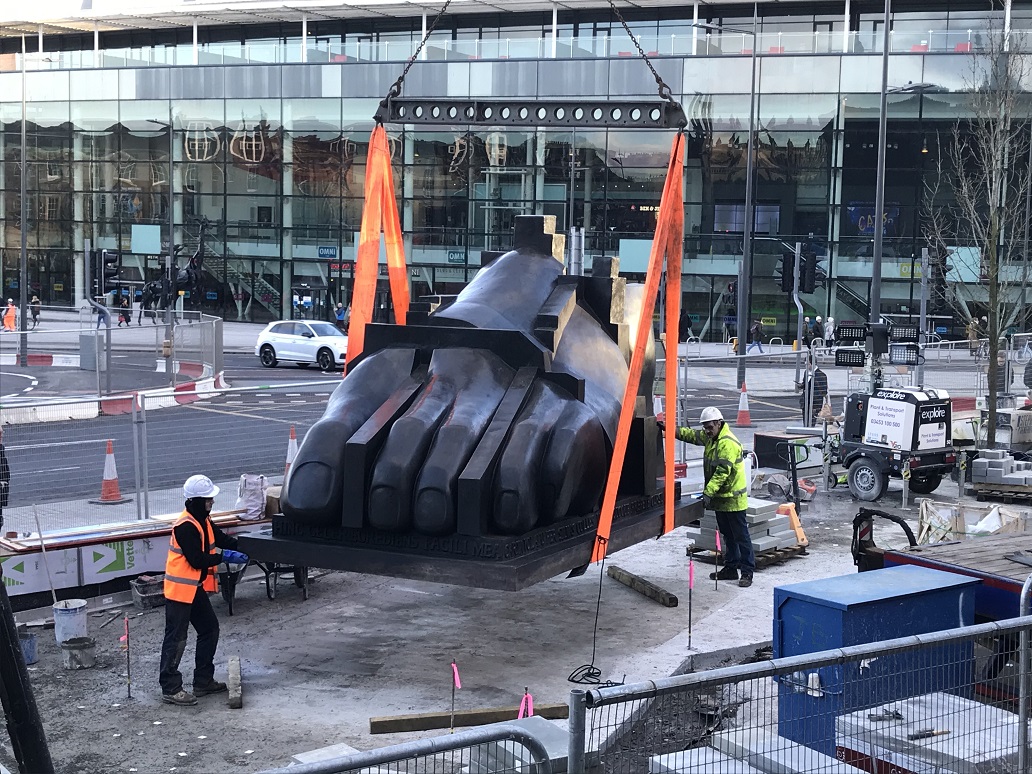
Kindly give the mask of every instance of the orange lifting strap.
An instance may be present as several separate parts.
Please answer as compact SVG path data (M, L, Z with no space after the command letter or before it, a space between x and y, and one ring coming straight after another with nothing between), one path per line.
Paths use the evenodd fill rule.
M407 274L398 208L395 194L390 152L384 127L378 124L372 132L367 158L364 195L365 199L355 271L355 278L350 317L347 362L351 362L363 351L365 327L372 319L379 268L378 264L381 228L384 236L392 301L397 324L405 325L409 303Z
M665 404L667 421L671 426L664 435L665 474L663 534L673 529L674 487L674 446L676 431L676 391L678 340L677 336L680 313L683 235L684 227L683 196L683 134L678 132L673 142L671 155L657 218L657 224L646 277L645 294L621 409L613 454L607 480L591 562L601 561L606 555L621 475L643 367L645 352L665 257L667 269L665 324L666 335Z

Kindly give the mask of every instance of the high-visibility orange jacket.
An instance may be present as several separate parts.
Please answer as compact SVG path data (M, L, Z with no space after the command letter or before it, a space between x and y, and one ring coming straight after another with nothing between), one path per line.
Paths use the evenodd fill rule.
M210 520L205 522L204 528L188 511L184 510L174 525L170 539L170 547L166 562L164 585L164 595L166 599L180 602L193 603L196 593L197 587L201 586L206 592L214 592L218 590L217 577L214 572L206 572L194 567L188 562L181 549L176 538L175 529L183 523L191 523L201 535L202 546L205 552L216 556L215 536ZM202 573L205 577L202 582Z
M8 305L4 310L3 319L3 325L4 329L12 331L16 329L16 307L12 305Z

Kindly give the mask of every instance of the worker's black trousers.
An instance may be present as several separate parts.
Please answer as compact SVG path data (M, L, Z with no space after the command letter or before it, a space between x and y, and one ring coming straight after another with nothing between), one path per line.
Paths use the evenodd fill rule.
M740 570L743 575L752 576L755 569L755 559L746 516L747 510L735 511L716 512L716 517L718 528L724 540L723 548L725 567L730 569Z
M163 694L175 694L183 688L183 681L179 666L185 650L189 625L193 626L197 636L193 685L205 686L214 679L214 658L219 638L219 623L206 591L198 587L195 598L192 604L167 600L165 604L166 623L160 661L159 683Z

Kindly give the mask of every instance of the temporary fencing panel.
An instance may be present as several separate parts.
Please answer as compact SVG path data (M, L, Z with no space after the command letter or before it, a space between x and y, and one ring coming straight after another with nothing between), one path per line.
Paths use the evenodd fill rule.
M790 658L760 662L633 685L588 691L584 738L570 743L598 753L605 772L673 772L714 774L743 771L790 771L799 773L874 771L1018 771L1019 750L1027 744L1027 714L1019 705L1019 635L1032 629L1032 616ZM579 724L571 715L571 729Z

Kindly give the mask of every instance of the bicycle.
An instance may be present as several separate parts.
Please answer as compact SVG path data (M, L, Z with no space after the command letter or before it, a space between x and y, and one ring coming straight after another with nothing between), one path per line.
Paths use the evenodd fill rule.
M1032 342L1026 338L1024 346L1020 350L1016 350L1012 359L1019 364L1025 364L1032 360Z

